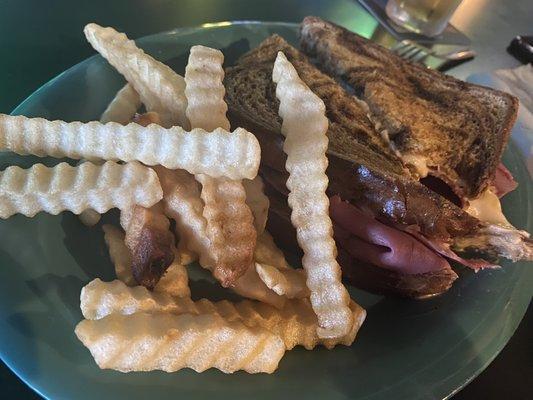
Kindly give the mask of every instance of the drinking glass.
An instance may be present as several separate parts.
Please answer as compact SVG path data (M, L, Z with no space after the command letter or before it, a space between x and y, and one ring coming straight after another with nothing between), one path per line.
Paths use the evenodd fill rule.
M389 18L399 25L411 31L431 37L437 36L443 32L454 12L460 4L462 0L388 0L386 7L386 12Z

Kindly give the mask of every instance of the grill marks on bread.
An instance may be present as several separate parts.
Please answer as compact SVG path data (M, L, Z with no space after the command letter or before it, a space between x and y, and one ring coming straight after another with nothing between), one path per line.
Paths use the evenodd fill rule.
M230 74L233 78L226 78L225 84L229 100L237 106L239 113L252 117L267 128L279 131L281 127L281 122L276 111L280 106L275 96L275 87L273 83L268 81L271 75L274 60L278 51L282 51L297 70L300 77L326 104L326 113L330 123L328 134L330 141L328 152L338 154L346 158L359 157L353 151L353 145L362 144L373 152L378 154L392 171L399 174L405 174L403 166L381 135L374 129L374 125L367 116L368 110L364 103L348 93L333 79L311 64L307 57L290 45L278 35L273 35L263 41L261 45L242 56L237 66L227 70L226 74ZM241 90L240 98L236 91L237 85L248 84L247 90ZM261 109L259 114L255 108Z
M350 84L368 105L373 119L386 129L394 146L403 155L426 156L432 173L452 185L457 194L462 197L473 198L478 196L492 180L517 113L517 99L505 93L464 82L417 64L407 62L388 50L336 25L314 17L308 17L303 20L301 31L301 42L303 50L309 55L318 59L325 71Z
M366 115L368 111L362 102L346 92L337 82L320 71L301 53L278 36L273 35L240 59L237 65L226 70L225 87L230 119L233 125L246 127L256 135L262 147L262 170L265 166L284 174L286 158L282 150L283 138L280 131L282 123L276 113L279 107L271 80L273 62L278 51L283 51L297 70L300 77L325 103L327 116L330 121L328 133L329 143L328 153L329 165L327 172L329 179L329 194L340 194L343 199L372 210L376 215L393 224L417 224L426 237L446 239L459 234L470 233L477 228L478 222L462 210L416 181L382 139Z

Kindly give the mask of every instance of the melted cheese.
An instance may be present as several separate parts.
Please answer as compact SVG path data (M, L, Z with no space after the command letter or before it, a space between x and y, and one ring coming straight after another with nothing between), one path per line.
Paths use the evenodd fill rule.
M481 221L504 226L512 226L510 224L503 214L500 201L496 194L489 188L478 198L473 200L469 200L469 206L464 210Z
M427 165L427 158L419 155L402 155L401 157L404 163L413 166L416 170L420 178L426 177L429 173L429 169Z

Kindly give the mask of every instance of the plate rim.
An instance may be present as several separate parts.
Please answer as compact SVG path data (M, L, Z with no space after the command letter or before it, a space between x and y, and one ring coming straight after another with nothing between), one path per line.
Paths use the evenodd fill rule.
M175 28L146 35L133 39L135 42L147 40L155 36L170 35L186 32L187 30L193 31L201 29L214 29L223 27L227 27L235 25L268 25L294 27L301 25L296 22L272 21L250 20L228 20L209 23L211 22L206 23ZM34 96L64 77L70 73L76 68L83 64L88 63L95 58L103 57L97 52L96 53L67 68L41 85L35 90L27 96L17 105L10 111L9 115L19 115L19 109L23 108L30 99Z

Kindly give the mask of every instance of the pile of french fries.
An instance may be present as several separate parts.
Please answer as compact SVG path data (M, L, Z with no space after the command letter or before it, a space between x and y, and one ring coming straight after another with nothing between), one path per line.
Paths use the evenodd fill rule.
M0 115L0 149L20 153L82 160L76 167L63 163L51 168L38 164L27 170L12 166L0 173L0 218L6 218L18 213L31 217L42 211L55 214L65 211L76 213L87 226L99 223L100 215L112 208L119 208L121 228L104 224L104 236L118 279L108 283L95 278L81 290L80 305L84 319L75 329L77 337L89 349L99 367L125 372L160 370L171 372L187 367L199 372L214 367L228 374L241 369L250 373L273 373L285 352L298 345L310 350L320 344L329 349L339 344L351 345L367 313L351 299L342 283L328 211L326 160L328 122L323 102L302 82L292 64L279 52L272 75L277 88L287 159L289 202L298 241L304 252L303 269L292 268L265 228L270 204L258 172L261 149L253 134L239 127L231 132L224 100L224 55L218 50L202 46L192 46L184 77L145 53L123 34L91 23L83 30L89 42L128 82L117 94L98 122L79 123ZM192 301L186 266L196 260L223 286L246 298L238 302L201 300Z

